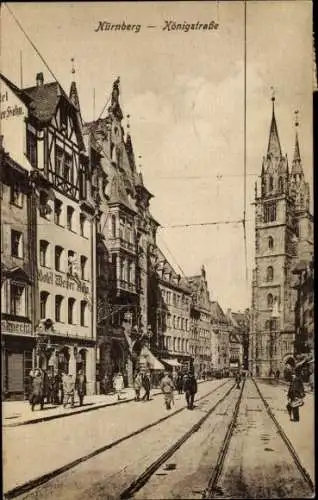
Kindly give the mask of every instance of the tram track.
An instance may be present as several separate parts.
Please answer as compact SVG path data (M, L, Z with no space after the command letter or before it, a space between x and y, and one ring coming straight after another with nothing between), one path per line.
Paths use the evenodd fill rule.
M112 448L113 448L150 429L160 425L160 424L185 411L186 407L182 407L134 431L100 447L87 454L69 462L66 464L47 473L25 482L22 484L8 490L4 494L4 499L13 499L32 491L60 475L93 458ZM202 401L225 386L230 381L226 380L226 381L197 399L197 402ZM227 393L232 390L233 386L230 389Z
M202 496L203 499L220 498L233 498L233 491L231 495L227 495L224 490L227 489L220 486L219 481L220 477L223 472L227 473L229 478L233 481L237 478L229 472L224 471L224 466L233 433L234 427L236 426L244 389L243 385L240 396L237 402L235 410L219 453L216 465L212 473L209 483ZM279 423L259 387L255 379L251 379L257 391L259 400L261 401L277 432L286 446L300 474L303 481L312 495L316 491L310 476L301 463L300 459L282 427ZM247 498L249 497L258 498L258 496L253 494L251 490L245 489L245 496L241 489L236 498ZM257 408L249 411L261 412L261 409ZM265 451L274 451L267 447ZM248 399L258 399L253 396ZM272 440L275 440L274 435ZM241 488L241 483L238 488ZM263 435L264 441L265 436ZM226 486L226 481L224 481Z
M311 478L309 474L303 466L299 457L293 446L282 427L277 420L268 403L262 393L258 385L254 379L253 380L256 388L260 398L265 406L267 412L271 419L274 423L280 436L284 442L290 453L295 463L297 468L302 476L304 480L312 491L314 493L315 488Z
M144 472L140 475L127 487L121 492L119 498L122 499L129 499L144 486L154 473L166 462L171 459L178 449L187 441L192 437L194 433L198 431L206 421L215 411L223 401L227 398L236 385L234 384L216 404L208 410L206 414L197 422L171 446L151 464L147 468Z

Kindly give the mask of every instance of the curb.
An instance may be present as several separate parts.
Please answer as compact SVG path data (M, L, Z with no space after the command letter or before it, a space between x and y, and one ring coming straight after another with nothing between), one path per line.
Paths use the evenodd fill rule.
M39 417L34 419L25 420L20 422L7 423L7 424L3 422L2 425L3 428L9 428L16 427L24 425L29 425L33 424L40 423L56 419L61 418L67 417L96 410L107 407L112 406L124 404L135 401L135 398L128 398L126 399L112 402L108 403L104 403L94 406L86 408L81 408L77 410L71 412ZM153 393L151 397L154 397L162 394L159 389L159 392ZM198 384L203 383L208 381L199 381Z

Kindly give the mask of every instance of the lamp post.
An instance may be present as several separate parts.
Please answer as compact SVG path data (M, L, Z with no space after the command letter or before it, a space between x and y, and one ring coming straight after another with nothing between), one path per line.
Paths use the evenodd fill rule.
M274 345L276 341L277 325L277 320L279 319L280 315L278 307L278 301L277 297L275 297L273 307L269 324L270 328L270 362L271 372L273 372L273 353L274 355L273 349Z

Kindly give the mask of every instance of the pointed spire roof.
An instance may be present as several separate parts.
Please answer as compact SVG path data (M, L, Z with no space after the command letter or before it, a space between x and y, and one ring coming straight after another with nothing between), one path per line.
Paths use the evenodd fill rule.
M281 157L282 153L281 152L281 148L278 133L277 125L276 121L274 105L275 101L275 97L273 95L272 100L272 117L270 129L268 148L267 154L271 154L275 157Z
M296 111L295 114L295 139L294 154L292 163L292 167L291 174L294 175L298 174L302 175L303 173L302 165L301 161L299 144L298 131L299 122L298 119L298 111Z

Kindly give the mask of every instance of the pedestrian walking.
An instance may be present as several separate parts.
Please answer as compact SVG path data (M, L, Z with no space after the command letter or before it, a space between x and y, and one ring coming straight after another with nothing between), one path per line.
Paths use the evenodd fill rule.
M239 390L241 381L241 376L240 372L237 372L235 379L236 383L236 388L238 388Z
M193 409L194 405L194 397L197 392L197 382L193 373L189 372L184 382L184 389L187 406L188 409Z
M140 400L140 392L143 385L142 375L141 372L138 371L135 377L134 383L135 395L135 400L138 401Z
M162 379L160 384L160 388L164 396L164 400L166 408L169 410L171 409L171 404L173 403L174 397L173 399L174 384L172 379L167 371L164 372L164 376Z
M123 390L124 386L124 382L123 375L119 372L117 373L116 373L113 379L113 386L115 391L117 395L117 399L120 400L121 391Z
M63 407L65 408L69 402L70 402L72 409L74 406L74 398L75 386L75 382L74 378L72 374L63 374L62 378L63 380L63 388L64 398Z
M77 374L75 382L75 389L77 392L79 399L79 406L83 405L84 396L86 395L86 386L87 384L86 377L83 370L81 369L80 369Z
M32 385L30 400L31 408L33 412L35 407L36 404L40 404L41 411L43 408L44 401L43 398L43 377L40 369L36 369L34 372L34 376L32 378L31 387Z
M109 390L109 383L110 381L109 376L107 372L105 372L102 382L102 383L104 394L107 394Z
M143 396L142 400L145 401L149 401L150 399L150 393L151 385L150 378L150 374L149 372L145 372L142 378L142 383L145 393Z
M178 374L176 387L178 391L178 394L182 394L183 392L183 375L181 372Z
M279 379L280 375L280 371L278 368L275 375L277 380Z
M290 420L297 422L299 421L299 407L304 405L303 399L305 396L304 387L302 382L297 373L293 373L291 377L291 381L287 395L288 399L288 403L286 407L289 414Z

